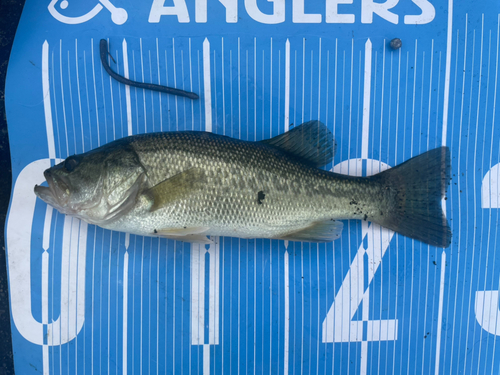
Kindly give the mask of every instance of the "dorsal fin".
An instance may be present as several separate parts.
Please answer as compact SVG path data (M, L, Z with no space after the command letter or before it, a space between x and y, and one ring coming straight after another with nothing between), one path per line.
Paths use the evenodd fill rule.
M285 133L261 142L278 148L317 168L325 166L332 161L336 148L336 144L332 134L328 128L320 121L314 120L302 124Z

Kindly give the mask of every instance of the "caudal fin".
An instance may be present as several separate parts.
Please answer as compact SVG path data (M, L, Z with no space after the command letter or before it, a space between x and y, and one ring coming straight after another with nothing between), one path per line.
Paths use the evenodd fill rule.
M448 247L451 242L452 233L442 209L441 201L446 193L450 178L450 153L448 147L442 147L427 152L411 159L393 168L379 174L373 177L379 181L390 196L389 206L383 215L374 220L381 225L403 235L437 247Z

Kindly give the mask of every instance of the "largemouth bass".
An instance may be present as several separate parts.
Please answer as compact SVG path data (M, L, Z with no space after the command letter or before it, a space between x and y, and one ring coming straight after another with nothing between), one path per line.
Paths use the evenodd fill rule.
M441 201L446 192L450 177L450 155L447 147L434 149L409 160L402 164L370 177L354 177L318 169L331 161L335 151L333 136L326 126L317 121L311 121L269 140L254 142L239 140L211 133L190 131L143 134L120 139L88 152L72 156L44 172L48 186L35 186L35 194L61 212L107 229L148 236L157 236L191 242L209 242L208 236L227 236L245 238L263 238L313 242L327 242L338 238L342 231L342 220L349 219L367 220L419 241L439 247L448 247L451 241L451 232L441 207Z

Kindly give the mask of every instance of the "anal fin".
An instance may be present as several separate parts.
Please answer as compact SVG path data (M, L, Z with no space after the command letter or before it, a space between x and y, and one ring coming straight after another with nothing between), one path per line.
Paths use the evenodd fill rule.
M167 228L163 229L155 230L154 234L158 236L175 240L193 243L211 244L212 242L205 233L210 229L207 227L187 227L185 228Z
M310 225L304 228L294 232L279 237L279 239L291 241L306 242L330 242L340 238L343 227L343 223L341 221L329 220L326 221L320 221L314 222Z

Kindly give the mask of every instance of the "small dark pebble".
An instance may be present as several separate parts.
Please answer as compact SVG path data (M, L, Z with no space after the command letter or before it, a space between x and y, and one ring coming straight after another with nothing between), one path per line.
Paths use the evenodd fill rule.
M402 43L401 39L397 38L395 38L390 41L390 47L394 50L396 50L402 47Z

